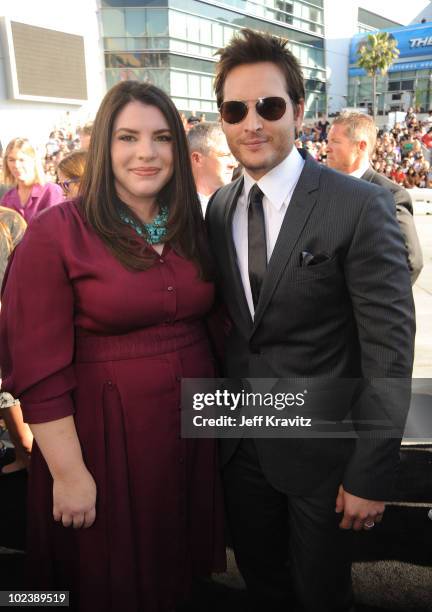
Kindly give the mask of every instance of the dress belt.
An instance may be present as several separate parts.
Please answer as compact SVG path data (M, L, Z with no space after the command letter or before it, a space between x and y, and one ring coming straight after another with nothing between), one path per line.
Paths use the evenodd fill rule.
M153 326L124 334L110 336L94 335L77 335L75 341L75 363L108 361L146 357L150 357L179 351L191 345L201 342L208 342L207 331L202 321L179 321L172 324Z

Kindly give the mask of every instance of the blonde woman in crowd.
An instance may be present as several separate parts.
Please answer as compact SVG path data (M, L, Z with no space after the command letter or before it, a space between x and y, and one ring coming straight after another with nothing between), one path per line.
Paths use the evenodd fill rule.
M7 145L4 156L3 171L3 182L7 185L13 187L2 197L1 204L6 207L14 210L21 214L28 224L38 212L63 201L63 195L60 187L52 183L46 182L42 164L34 148L26 138L15 138Z

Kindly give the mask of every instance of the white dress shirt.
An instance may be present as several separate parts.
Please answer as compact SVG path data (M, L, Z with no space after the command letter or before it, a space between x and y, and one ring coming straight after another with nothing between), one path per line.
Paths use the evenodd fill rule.
M366 160L366 161L362 163L360 167L356 170L350 173L350 177L351 176L358 178L361 178L366 171L371 167L370 164L369 160Z
M204 218L205 218L207 206L211 196L209 195L207 196L203 194L199 193L198 194L198 195L200 202Z
M254 307L250 284L248 266L248 215L247 206L250 189L256 182L263 193L263 206L266 230L267 256L267 261L269 261L276 243L284 217L291 199L292 194L298 181L305 162L294 145L291 152L281 163L266 174L258 181L256 181L244 170L244 184L242 192L239 196L233 218L232 230L238 265L247 301L252 318L254 317Z

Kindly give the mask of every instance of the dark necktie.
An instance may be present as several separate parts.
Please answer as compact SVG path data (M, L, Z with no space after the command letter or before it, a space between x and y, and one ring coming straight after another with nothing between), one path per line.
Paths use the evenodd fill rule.
M254 307L256 308L262 284L267 267L267 250L266 241L265 222L263 206L263 193L255 182L249 194L248 217L248 255L249 277Z

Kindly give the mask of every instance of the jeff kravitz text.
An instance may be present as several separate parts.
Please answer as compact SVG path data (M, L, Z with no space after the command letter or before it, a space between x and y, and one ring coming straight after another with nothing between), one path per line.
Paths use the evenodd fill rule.
M299 416L292 418L288 418L278 417L274 415L257 415L250 417L243 416L237 417L222 415L218 417L214 418L203 417L202 415L197 415L193 417L193 424L197 427L243 427L247 428L266 427L312 427L311 423L312 419Z

